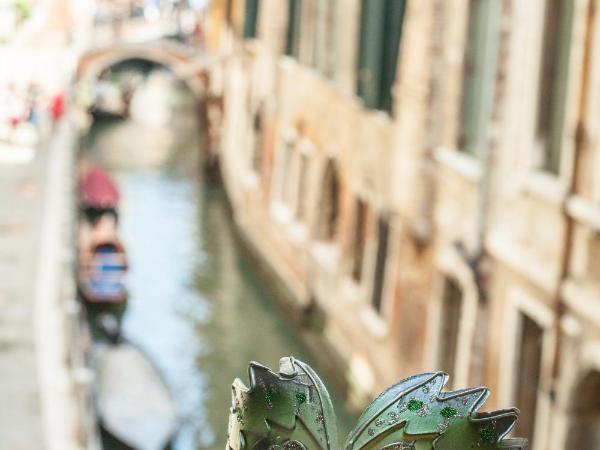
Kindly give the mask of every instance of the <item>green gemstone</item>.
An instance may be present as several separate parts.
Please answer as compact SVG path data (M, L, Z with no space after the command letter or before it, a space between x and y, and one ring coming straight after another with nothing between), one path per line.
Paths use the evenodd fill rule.
M302 404L306 402L307 398L306 394L302 392L298 392L297 394L296 392L296 399L299 404Z
M492 443L496 442L497 438L497 436L496 432L492 429L488 427L485 427L480 430L480 436L483 441L488 443Z
M419 400L414 399L410 399L407 405L408 410L414 412L419 411L423 406L423 402Z
M440 412L441 416L447 419L449 419L457 415L457 410L454 408L448 406L448 407L443 408Z
M265 400L269 403L271 403L272 402L274 397L274 392L271 390L267 390L265 394Z

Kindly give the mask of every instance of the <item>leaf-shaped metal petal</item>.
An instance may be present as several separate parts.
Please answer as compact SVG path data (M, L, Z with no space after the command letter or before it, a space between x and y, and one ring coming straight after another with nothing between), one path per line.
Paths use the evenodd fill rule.
M527 445L526 439L504 439L517 422L518 412L515 408L487 413L478 412L490 393L483 387L442 392L449 376L441 371L417 375L403 380L387 389L367 407L346 442L346 450L415 450L419 449L456 450L475 448L482 450L524 450ZM278 375L258 363L251 363L249 368L250 388L246 387L239 379L233 382L228 448L235 450L337 450L337 432L334 411L326 388L313 370L307 365L290 357L281 359Z
M249 365L250 388L246 387L239 379L235 380L232 387L232 405L230 417L228 448L237 450L246 449L255 449L310 450L315 449L338 450L335 416L329 395L324 385L314 371L307 365L290 357L281 359L279 373L276 374L266 367L254 362Z
M467 423L455 426L450 428L436 440L434 447L437 450L453 450L458 448L466 442L474 444L476 448L484 450L500 449L522 449L526 448L527 441L523 439L517 439L502 441L505 436L510 432L516 423L518 418L518 410L514 408L505 410L475 414Z
M526 441L514 440L509 442L512 447L503 447L502 439L513 427L519 411L513 409L492 413L476 414L489 395L489 391L485 388L462 389L450 392L441 392L449 377L443 371L415 376L402 381L388 389L372 403L361 417L357 426L348 439L345 450L382 449L409 449L418 448L418 443L423 441L432 443L435 450L454 450L474 447L484 449L515 448L525 448Z

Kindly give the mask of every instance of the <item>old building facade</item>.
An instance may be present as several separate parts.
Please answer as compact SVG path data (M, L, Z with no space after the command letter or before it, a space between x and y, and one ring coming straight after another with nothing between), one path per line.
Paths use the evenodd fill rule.
M423 370L442 369L450 372L452 386L484 384L492 388L491 407L514 404L522 410L516 434L531 438L532 450L600 449L600 126L600 19L597 14L598 0L214 0L209 13L209 41L226 55L211 77L211 88L223 94L223 117L219 150L222 175L241 234L262 258L297 310L322 316L321 331L329 353L345 374L351 399L357 406L400 377Z

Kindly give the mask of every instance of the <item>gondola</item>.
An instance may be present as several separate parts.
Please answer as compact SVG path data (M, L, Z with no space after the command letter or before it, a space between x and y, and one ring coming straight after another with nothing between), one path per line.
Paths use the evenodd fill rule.
M77 275L78 288L83 299L92 303L118 303L124 301L127 297L127 290L125 280L127 272L127 257L123 246L118 239L114 238L109 240L98 240L88 245L80 251L78 274Z
M113 211L117 208L120 197L119 191L111 176L102 168L97 166L93 166L86 169L79 180L78 191L80 206L83 210L90 208L100 211L106 210Z
M119 200L119 191L109 174L100 167L89 167L81 177L79 183L79 198L80 208L83 214L79 229L79 238L78 271L77 275L78 287L81 297L89 303L121 303L127 298L125 279L127 272L127 256L123 245L118 237L117 224L117 208Z
M177 431L177 415L175 403L169 388L158 370L144 352L131 343L123 339L119 339L115 344L101 344L97 346L95 353L96 379L95 392L97 410L101 428L114 439L128 447L137 450L163 450L169 446Z

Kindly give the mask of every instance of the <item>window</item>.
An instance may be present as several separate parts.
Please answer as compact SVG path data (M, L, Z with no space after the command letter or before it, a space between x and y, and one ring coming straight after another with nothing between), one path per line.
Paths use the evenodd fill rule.
M564 107L569 54L571 27L571 20L573 13L573 0L546 0L545 5L541 57L536 128L536 137L541 149L539 165L542 169L558 175L560 163L560 153L564 115Z
M352 265L352 278L356 281L360 281L362 276L364 253L364 249L366 237L367 213L367 204L359 198L356 203L356 208L354 228L352 243L352 250L353 254Z
M290 177L291 179L295 152L295 141L287 141L284 147L284 159L283 170L281 176L281 191L282 195L281 200L285 204L290 205L293 199L292 195L293 186L290 182Z
M317 235L320 240L326 241L330 241L334 239L337 229L339 203L339 183L336 169L332 161L329 161L325 170L323 185L323 190L320 203Z
M389 235L390 228L389 223L386 219L380 217L378 221L378 236L376 260L374 285L372 299L372 304L377 312L381 313L382 309L383 290L385 278L385 272L387 259Z
M390 112L392 105L392 99L391 90L395 81L398 57L406 0L362 0L358 69L357 94L368 108L384 110Z
M538 394L540 386L541 364L541 360L543 341L543 329L533 320L521 312L520 319L520 327L521 333L516 363L517 363L516 370L515 397L517 405L521 412L514 434L529 439L531 448L535 448L533 440L537 407Z
M440 316L440 328L438 356L438 368L448 373L451 381L455 371L455 366L458 350L458 342L462 312L463 293L456 280L451 278L446 278L444 282L442 302Z
M260 4L260 0L245 0L245 18L243 36L246 38L255 38L257 35L257 25L258 15Z
M296 218L301 221L305 218L306 185L306 181L309 162L308 156L304 153L301 153L300 156L298 182L297 196L296 209Z
M571 404L571 410L569 415L570 421L570 427L567 441L569 448L576 449L596 449L600 448L600 372L593 371L587 374L580 382Z
M288 0L288 13L287 34L285 54L297 58L299 57L300 43L300 30L301 22L302 0Z
M292 170L295 141L294 137L287 136L282 139L276 158L277 169L276 170L276 178L274 181L275 188L273 192L273 199L281 203L288 204L290 203L291 185L289 182Z
M252 163L252 167L255 172L260 173L262 168L263 146L263 137L262 126L263 116L262 107L258 107L260 108L255 112L254 116L253 125L253 146Z
M497 20L499 13L496 9L499 3L495 0L469 0L469 12L462 93L461 116L458 146L460 150L470 154L476 155L485 144L486 126L491 114L491 105L493 98L493 89L495 65L497 54Z

